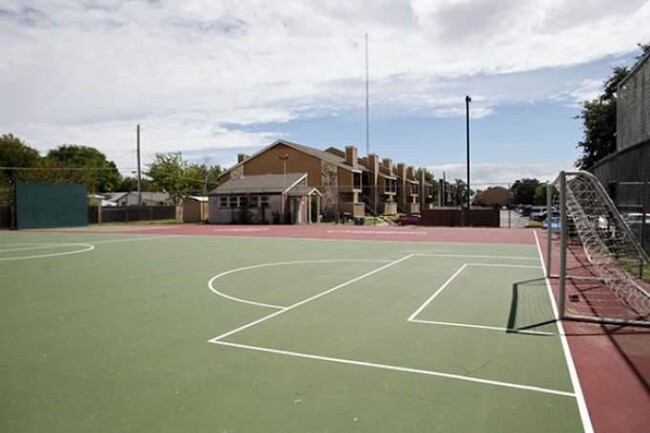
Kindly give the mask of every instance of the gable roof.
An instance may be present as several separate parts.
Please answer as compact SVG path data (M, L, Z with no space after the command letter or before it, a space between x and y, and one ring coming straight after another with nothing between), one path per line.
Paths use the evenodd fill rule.
M354 172L358 172L367 171L367 169L360 165L355 168L346 163L345 158L336 155L330 152L324 151L300 144L281 139L279 139L255 153L245 160L236 164L223 172L219 175L222 176L236 168L241 166L256 157L270 149L278 145L282 144L307 154L326 161L344 169Z
M229 180L211 191L208 195L231 194L262 193L281 193L294 187L299 182L307 177L307 173L286 173L286 179L284 174L249 175Z

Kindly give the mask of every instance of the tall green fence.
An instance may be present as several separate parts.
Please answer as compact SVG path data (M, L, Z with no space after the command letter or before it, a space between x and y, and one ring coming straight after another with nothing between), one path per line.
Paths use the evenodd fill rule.
M86 226L88 222L86 186L79 184L33 183L18 181L16 185L16 229Z

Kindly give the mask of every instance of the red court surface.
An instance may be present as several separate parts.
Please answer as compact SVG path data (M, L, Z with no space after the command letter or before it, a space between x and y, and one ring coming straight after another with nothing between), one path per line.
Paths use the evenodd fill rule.
M650 328L641 327L605 325L565 320L563 325L593 426L595 432L613 432L640 433L650 431ZM555 273L559 267L559 250L554 247L552 267ZM545 241L546 237L545 231L537 230L542 250L546 255ZM558 296L559 279L550 279L556 300ZM567 279L567 291L571 291L573 282Z
M180 224L176 225L121 225L94 227L90 226L86 229L74 231L78 233L110 233L160 235L188 235L211 236L248 237L350 240L417 242L499 243L535 245L535 240L532 231L520 229L480 228L422 227L408 226L404 227L386 226L326 225L207 225Z

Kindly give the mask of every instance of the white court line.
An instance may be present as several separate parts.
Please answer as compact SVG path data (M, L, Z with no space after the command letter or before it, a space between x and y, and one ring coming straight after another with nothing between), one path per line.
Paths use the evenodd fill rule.
M89 241L96 245L97 244L117 243L126 242L138 241L151 240L157 240L164 239L180 237L177 235L153 236L148 236L144 235L146 236L134 238L118 239L103 240L95 241Z
M277 309L286 309L287 307L253 301L228 295L215 288L213 282L220 278L235 273L253 269L277 266L301 264L337 263L358 262L367 262L372 263L389 262L389 260L349 260L333 259L331 260L292 261L269 263L254 265L233 269L219 274L211 278L208 282L208 288L214 293L220 296L237 302Z
M0 262L7 261L24 260L44 258L54 257L61 256L77 254L87 252L94 250L95 246L91 244L81 243L67 243L65 244L60 244L60 246L79 246L84 248L78 250L55 253L42 254L25 256L9 257L0 257Z
M537 269L541 269L542 268L538 265L529 265L507 264L499 264L479 263L467 263L468 266L472 266L493 267L497 267L518 268Z
M436 291L406 320L411 321L430 303L459 275L468 265L466 262Z
M316 360L335 363L368 367L385 370L439 377L500 387L530 391L554 395L569 397L576 397L573 393L564 391L534 386L478 378L436 371L396 366L392 365L360 361L347 359L322 356L309 354L242 344L219 341L212 339L212 343L241 349L245 349L301 358Z
M487 330L523 334L541 335L548 336L558 336L558 334L549 332L542 331L526 330L520 330L516 328L494 327L495 326L478 325L462 323L451 322L431 321L419 319L411 319L410 322L417 323L447 326L470 328Z
M504 332L509 331L523 334L548 335L557 335L557 334L540 331L519 330L512 328L495 327L484 325L477 325L453 322L428 321L414 318L435 299L467 266L498 267L527 268L534 269L540 269L540 266L536 265L497 264L477 263L465 263L428 299L407 319L408 322L412 322L448 326L454 326L481 329L495 330Z
M215 232L253 232L268 231L271 229L267 228L218 228L220 229L216 229L212 230Z
M320 293L291 305L281 310L275 312L235 329L213 338L207 341L214 343L224 338L256 325L292 309L305 304L328 294L342 288L359 281L397 264L410 258L413 255L408 255L403 257L362 275L354 278Z
M31 246L27 246L15 248L0 249L0 253L18 251L32 250L41 249L46 249L59 247L79 245L78 243L56 243L42 244L34 244ZM24 245L29 245L27 244L21 244Z
M480 258L493 259L516 260L532 260L536 261L539 259L536 257L508 256L479 255L470 255L438 253L430 253L415 251L405 251L406 253L410 253L418 256L433 257L441 257L464 258Z
M95 249L95 245L100 244L126 242L148 240L156 240L177 237L176 235L169 235L167 236L147 236L135 238L117 239L94 241L88 241L88 243L53 243L46 245L39 242L38 247L28 248L31 249L39 249L60 247L73 246L82 246L84 249L56 253L42 254L25 256L9 257L0 257L0 262L5 261L23 260L45 258L77 254L91 251ZM16 251L19 249L7 249L3 250L0 250L0 254L7 251Z
M584 396L570 350L563 326L562 321L558 319L557 324L560 335L560 339L572 384L575 394L580 415L585 433L593 433L593 428ZM543 271L554 316L559 317L557 306L553 293L550 281L546 276L546 267L539 240L536 230L533 231L538 252L539 258Z
M426 235L428 232L424 232L388 231L365 230L327 230L327 233L335 233L356 234L360 234L383 235L390 234L407 235Z

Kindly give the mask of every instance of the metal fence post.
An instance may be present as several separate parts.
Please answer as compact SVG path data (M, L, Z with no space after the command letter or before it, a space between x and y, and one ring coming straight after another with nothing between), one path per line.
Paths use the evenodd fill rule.
M552 207L552 199L553 183L549 182L547 185L547 234L546 232L547 240L546 268L546 274L547 278L550 278L552 273L552 256L551 258L552 250L552 232L549 223L549 218L552 213L551 211Z
M567 240L567 229L566 206L567 197L566 196L566 174L563 170L560 174L560 266L559 299L558 305L560 320L565 317L566 282ZM551 227L547 227L547 230L551 231Z

